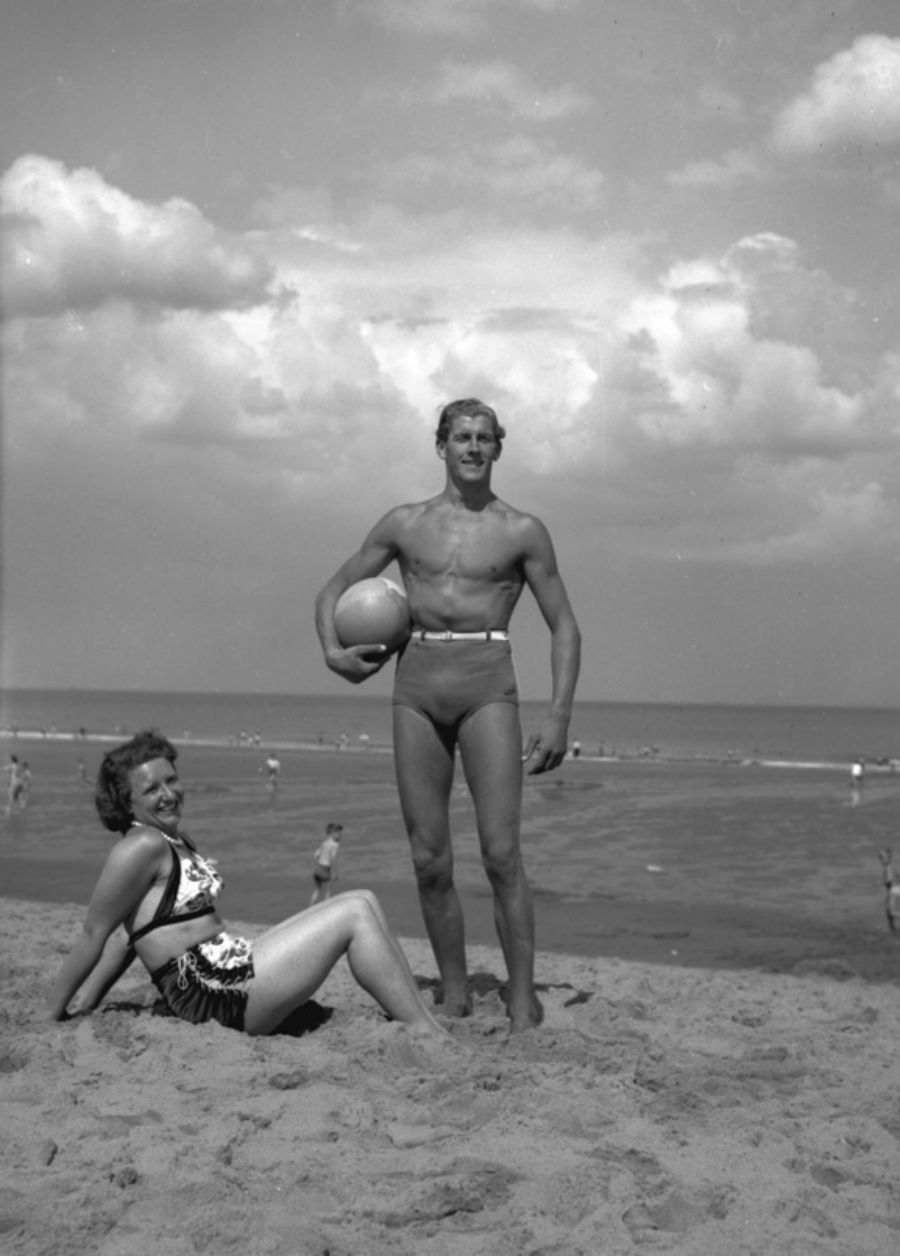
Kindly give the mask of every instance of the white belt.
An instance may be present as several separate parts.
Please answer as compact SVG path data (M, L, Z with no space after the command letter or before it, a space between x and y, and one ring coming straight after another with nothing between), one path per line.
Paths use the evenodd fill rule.
M509 633L504 630L488 630L464 632L416 629L411 634L413 639L425 641L441 641L445 642L466 640L475 641L509 641Z

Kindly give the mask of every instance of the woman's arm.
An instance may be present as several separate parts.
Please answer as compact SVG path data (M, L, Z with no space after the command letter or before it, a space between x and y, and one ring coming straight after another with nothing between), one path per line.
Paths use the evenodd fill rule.
M105 955L108 940L157 877L161 858L169 847L161 835L150 830L142 830L134 835L121 839L110 854L95 888L81 932L60 970L48 1000L50 1017L55 1020L65 1020L69 1003L80 988L98 970L90 984L85 1010L91 1010L128 966L124 945L116 940Z
M76 1009L78 1013L90 1013L98 1006L108 992L122 977L130 967L136 957L123 928L114 932L107 941L99 961L80 987Z
M51 1020L67 1020L69 1002L98 965L103 955L107 937L102 928L90 925L86 920L81 934L63 964L50 996L49 1005ZM96 1006L96 999L91 1006Z

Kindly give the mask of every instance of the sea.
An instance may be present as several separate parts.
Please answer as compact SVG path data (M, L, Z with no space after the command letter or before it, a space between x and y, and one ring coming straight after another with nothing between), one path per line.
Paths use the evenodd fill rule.
M575 704L569 735L582 751L548 776L525 777L521 835L544 950L693 966L761 967L787 972L799 963L835 962L871 980L897 980L897 939L885 926L881 855L896 842L900 812L900 711L884 709L653 704L581 701ZM393 773L390 696L164 692L9 689L0 692L0 760L13 754L31 766L32 788L27 808L0 817L0 897L84 904L88 901L111 839L96 821L90 783L102 750L145 727L157 727L178 745L189 794L190 831L203 845L212 842L226 874L225 918L269 924L309 902L311 857L327 821L338 816L343 825L341 888L367 887L377 893L400 937L424 934ZM455 881L464 902L467 941L495 946L492 896L482 867L473 804L460 773L450 801ZM283 769L277 790L268 790L261 768L269 749L277 750ZM524 729L536 728L545 704L523 703ZM855 787L849 765L866 762L865 787Z
M145 727L157 727L173 740L214 745L252 745L279 748L338 745L344 748L389 749L391 744L391 703L385 696L207 692L122 691L65 689L0 689L0 738L118 739ZM900 766L900 709L806 706L666 704L584 701L575 703L570 728L571 743L587 758L738 761L841 766L861 758L870 765ZM546 704L526 701L521 708L524 729L536 728Z

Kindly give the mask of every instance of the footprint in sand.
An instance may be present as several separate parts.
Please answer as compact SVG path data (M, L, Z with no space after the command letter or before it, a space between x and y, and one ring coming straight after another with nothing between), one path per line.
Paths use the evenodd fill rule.
M711 1220L721 1221L727 1217L734 1192L724 1188L709 1192L707 1197L692 1198L678 1190L671 1190L658 1200L648 1202L640 1201L627 1210L622 1219L636 1244L654 1243L663 1234L687 1235L691 1231Z

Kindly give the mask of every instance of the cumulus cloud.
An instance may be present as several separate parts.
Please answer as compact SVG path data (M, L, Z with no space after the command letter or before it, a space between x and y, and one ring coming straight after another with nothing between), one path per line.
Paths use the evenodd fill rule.
M261 298L272 272L256 250L212 226L192 203L176 198L157 206L142 202L109 185L97 172L85 169L68 170L61 163L34 155L21 157L5 172L0 183L0 204L3 213L4 295L7 315L39 315L92 308L112 299L172 307L206 309L245 304Z
M634 412L634 429L653 445L675 448L715 447L727 452L727 457L748 453L778 461L800 456L837 457L855 450L864 438L860 428L866 408L866 397L823 382L821 358L802 340L802 325L783 326L787 339L761 337L756 325L761 294L768 305L773 297L772 278L804 274L795 242L772 233L763 233L739 241L720 258L702 258L673 265L662 279L658 290L635 301L624 318L636 364L657 386L655 404Z
M839 52L816 68L809 88L789 103L776 118L772 137L775 148L784 153L807 153L848 143L870 146L900 142L900 39L878 34L859 36L850 48Z
M309 239L295 239L282 223L252 235L272 282L219 308L136 299L134 284L121 286L114 301L71 303L54 317L12 320L7 330L4 356L8 451L19 462L53 456L54 436L102 439L126 463L139 467L148 449L176 457L210 489L245 475L294 485L307 502L351 490L371 514L425 476L423 492L433 483L426 460L436 407L453 395L482 394L501 410L510 430L503 467L535 502L564 500L597 526L615 521L620 544L665 549L676 538L683 553L771 563L814 547L827 556L838 530L844 547L882 546L896 512L886 451L897 436L900 360L869 354L862 369L841 373L849 333L860 320L852 300L828 275L807 268L797 242L771 231L747 236L721 254L673 259L658 279L649 281L637 241L547 229L413 222L394 207L397 230L385 231L383 217L360 215L345 223L355 249L319 249L311 266ZM146 250L142 231L113 231L124 273L138 274ZM130 205L138 222L167 221L168 206L146 206L95 182L123 220ZM390 450L372 483L358 478L376 450ZM236 257L250 247L238 238L232 245Z
M498 302L492 316L456 313L437 303L428 324L385 319L370 325L365 334L383 377L393 379L415 414L457 390L460 379L491 398L511 420L504 460L508 472L540 502L564 481L569 506L587 521L615 523L620 544L663 554L676 541L685 556L759 564L792 561L812 552L825 561L868 544L883 549L897 517L886 456L898 434L898 364L885 358L860 379L841 384L832 380L835 345L808 342L810 310L840 308L841 290L828 276L806 267L796 241L766 231L739 240L723 254L677 261L651 286L596 272L592 294L607 305L590 309L590 277L579 299L576 279L552 268L525 278L517 292L495 290ZM533 301L536 289L572 296L570 309L528 306L528 280ZM832 539L843 506L849 517L839 550ZM463 272L487 277L470 250L464 259ZM844 317L854 314L848 297Z
M501 108L515 118L537 121L554 121L591 108L591 98L569 86L547 89L540 88L530 83L516 66L504 61L493 61L476 64L461 62L444 62L428 90L428 99L438 104L468 101Z
M823 276L805 270L796 242L770 232L740 240L720 258L704 257L673 264L654 290L641 293L621 314L622 341L607 357L603 388L611 416L607 422L607 479L614 483L639 482L652 507L652 528L634 533L634 544L660 553L677 537L679 552L693 557L761 563L792 561L812 555L829 562L866 546L887 553L900 522L888 453L900 433L900 409L895 402L899 363L885 356L863 386L839 387L825 379L824 358L804 341L804 321L798 309L778 315L778 291L825 292ZM781 336L761 334L761 326L772 332L777 322Z

